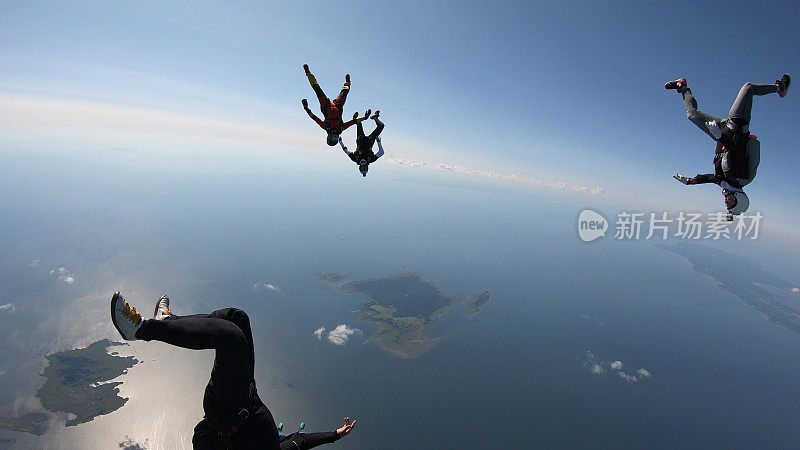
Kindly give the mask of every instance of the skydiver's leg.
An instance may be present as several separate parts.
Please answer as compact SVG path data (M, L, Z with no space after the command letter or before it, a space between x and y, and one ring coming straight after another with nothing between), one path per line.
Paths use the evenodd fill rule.
M338 97L334 100L334 104L341 110L344 105L346 101L347 94L349 93L350 87L350 77L348 73L346 76L346 80L342 87L341 91Z
M357 130L357 141L365 137L365 134L363 128L362 122L363 121L359 120L356 122Z
M370 139L374 142L374 141L380 134L384 128L385 125L381 122L379 118L375 117L374 120L376 124L376 128L375 129L370 135Z
M747 125L751 118L752 100L754 95L761 96L778 92L778 88L777 84L758 84L747 82L741 88L729 112L729 118L735 123L740 126Z
M248 407L250 396L250 385L253 378L254 363L252 336L249 324L249 320L244 312L233 308L228 308L205 315L183 316L171 316L161 320L146 320L136 334L137 339L149 341L156 340L184 348L197 350L214 349L216 353L210 381L206 388L203 402L206 415L225 415L234 414L242 408Z
M692 93L690 88L686 87L681 92L688 119L710 137L715 140L716 140L709 128L706 122L715 121L721 125L722 119L700 112L697 108L697 102Z
M317 97L320 104L321 111L325 116L327 113L327 107L330 101L324 93L317 81L312 73L308 72L306 74L309 82Z

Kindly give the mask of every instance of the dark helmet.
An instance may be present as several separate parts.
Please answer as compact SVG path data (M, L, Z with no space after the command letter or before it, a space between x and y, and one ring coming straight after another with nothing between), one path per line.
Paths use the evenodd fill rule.
M361 159L359 163L359 170L364 178L365 176L366 178L368 171L368 164L365 159Z
M338 144L339 140L339 136L338 134L330 133L327 137L327 144L330 146L334 146Z

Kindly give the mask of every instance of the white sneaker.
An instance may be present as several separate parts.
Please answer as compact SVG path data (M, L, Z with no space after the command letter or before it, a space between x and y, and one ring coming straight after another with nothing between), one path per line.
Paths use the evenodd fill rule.
M143 322L140 313L136 311L135 307L132 307L127 303L119 292L115 292L111 301L111 316L113 324L120 334L126 340L131 341L136 340L135 333L141 326Z
M161 320L172 315L171 311L169 309L169 297L163 294L158 300L155 306L154 312L153 319L157 320Z

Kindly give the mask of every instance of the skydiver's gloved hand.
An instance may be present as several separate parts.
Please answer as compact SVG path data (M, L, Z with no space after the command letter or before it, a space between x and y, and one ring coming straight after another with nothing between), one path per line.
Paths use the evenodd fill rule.
M374 114L372 115L372 119L378 119L378 118L380 114L380 110L376 110Z
M353 120L357 120L358 118L358 112L354 112L353 116Z
M308 110L308 100L304 98L302 101L301 101L304 108L304 109Z
M353 420L351 424L349 417L345 417L344 420L344 425L336 430L339 437L343 437L348 435L352 430L355 425L356 421L357 420Z
M310 70L308 64L304 64L303 67L306 74L310 74Z
M350 83L350 74L346 74L346 83Z
M371 109L367 109L365 113L364 120L369 119L369 118L371 114Z
M685 185L688 185L690 180L690 179L686 177L679 173L677 173L672 177L674 178L678 181Z

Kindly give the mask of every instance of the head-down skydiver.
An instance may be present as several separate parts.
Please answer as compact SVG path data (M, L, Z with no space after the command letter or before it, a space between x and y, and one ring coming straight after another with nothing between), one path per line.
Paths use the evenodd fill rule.
M367 176L369 163L370 164L380 158L384 152L379 134L384 130L384 125L379 118L380 111L377 109L372 117L376 124L375 130L369 135L364 135L363 127L360 121L357 124L356 150L350 153L340 137L339 142L343 150L348 157L359 166L359 170L363 177ZM377 153L373 153L372 147L377 140L379 150ZM368 110L365 115L365 118L369 118L371 112Z
M323 121L313 113L309 108L307 99L302 99L303 106L307 114L322 128L326 131L327 135L326 143L330 146L335 146L339 139L340 134L346 129L355 123L359 123L368 117L359 118L355 114L353 120L343 123L342 112L350 86L350 74L345 75L346 80L338 97L332 101L325 95L314 76L309 70L308 64L304 64L303 68L310 84L317 96L324 119Z
M731 108L727 119L722 119L700 112L697 108L697 102L688 86L685 77L665 83L665 89L673 89L682 95L688 119L717 142L714 159L714 174L699 174L691 179L677 172L673 177L680 182L687 185L714 183L721 187L725 205L729 214L727 219L732 220L732 216L745 212L749 206L749 199L742 188L754 179L760 156L759 143L749 130L753 97L776 93L782 98L786 95L792 78L786 73L773 84L759 84L748 82L742 86Z

